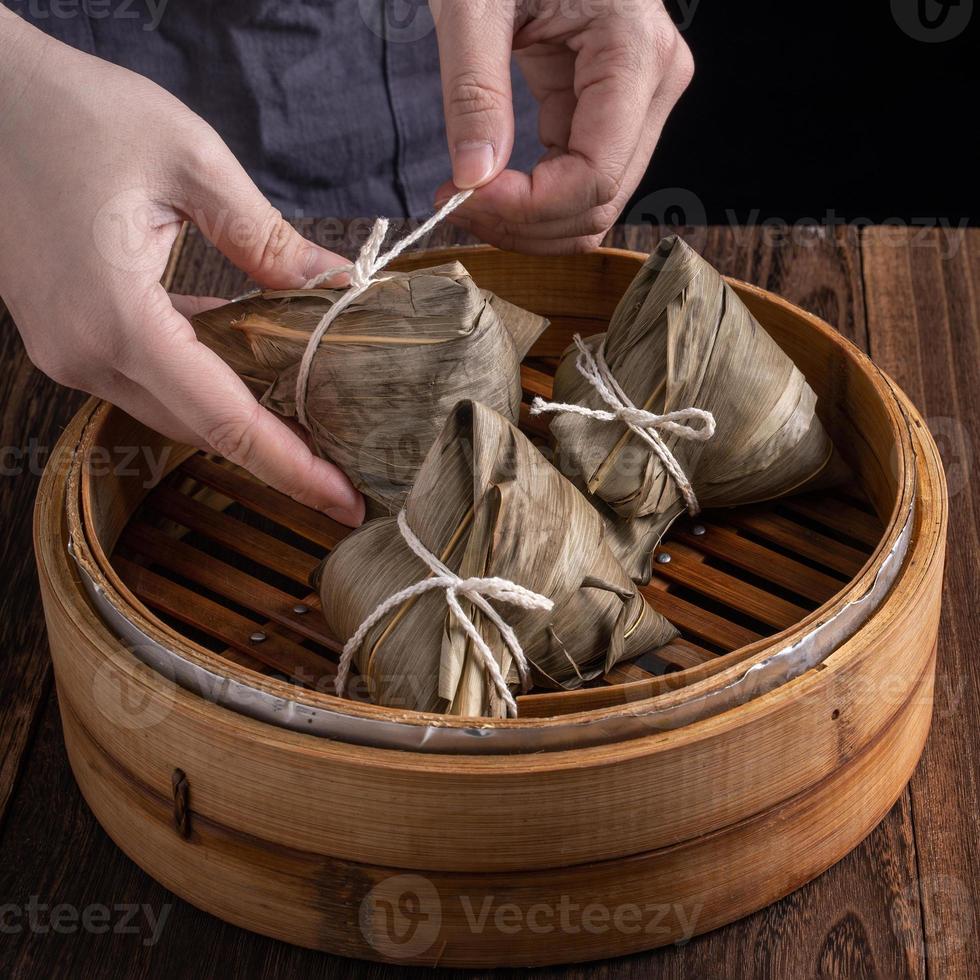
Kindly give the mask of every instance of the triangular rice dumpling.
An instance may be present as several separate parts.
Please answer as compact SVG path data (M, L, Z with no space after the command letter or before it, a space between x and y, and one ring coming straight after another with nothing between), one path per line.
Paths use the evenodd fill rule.
M317 452L339 465L374 505L371 513L390 513L399 509L420 465L454 405L464 397L475 397L516 423L521 403L520 362L548 322L478 287L460 263L454 262L409 273L388 272L342 312L325 333L312 362L307 389L306 412ZM200 314L193 319L201 341L214 349L256 388L264 388L263 404L283 416L294 417L297 374L309 338L324 314L344 293L340 289L268 291Z
M720 275L679 237L666 237L650 256L618 304L606 333L587 339L590 351L600 347L611 375L635 407L660 415L691 407L709 411L716 421L714 435L702 441L684 438L666 427L657 432L690 482L700 507L731 506L769 499L798 490L829 468L834 449L816 414L816 396L792 361L770 337ZM688 508L677 483L655 452L619 418L608 421L558 411L549 423L556 442L556 465L584 491L606 517L609 543L636 582L647 582L651 575L650 555L669 525ZM608 405L576 366L579 352L573 346L565 354L554 379L554 403L569 403L592 409L608 409Z
M456 407L426 458L404 506L408 525L425 547L459 577L500 577L554 600L551 612L491 602L516 635L538 686L574 689L618 663L656 649L676 637L678 632L648 604L605 543L602 519L583 497L506 418L482 404L465 400ZM468 716L503 717L505 710L472 643L448 608L444 589L409 598L370 629L353 656L374 700L384 705ZM384 600L431 575L430 568L408 547L393 517L373 520L343 540L324 563L319 582L324 615L335 635L345 642ZM485 641L513 690L519 678L499 629L462 595L459 600Z

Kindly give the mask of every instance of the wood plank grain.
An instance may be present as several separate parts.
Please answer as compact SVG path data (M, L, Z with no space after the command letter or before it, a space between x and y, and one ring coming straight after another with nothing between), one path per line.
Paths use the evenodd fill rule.
M849 578L856 575L866 560L866 553L780 515L757 509L746 508L725 513L724 519L737 528L746 530L761 538L820 564Z
M122 540L125 547L143 556L147 562L165 569L262 617L267 618L304 638L335 649L339 646L328 630L316 602L315 607L303 606L304 612L295 612L299 598L256 578L148 525L136 522L128 526ZM307 610L317 612L311 616Z
M693 549L720 559L817 603L822 603L838 592L844 583L840 580L755 542L731 528L711 523L700 536L693 534L689 528L675 526L671 531L671 538Z
M619 684L646 679L652 676L649 672L640 667L634 662L628 662L615 666L604 675L603 680L609 684ZM526 715L523 702L519 698L520 713L522 717Z
M727 652L748 644L760 638L761 634L719 615L667 590L665 582L654 580L640 590L653 608L671 621L686 636L698 638Z
M204 504L192 497L177 492L166 486L160 486L154 491L152 499L155 512L205 536L231 550L285 576L298 584L307 585L319 562L316 558L275 537Z
M657 550L656 557L665 556L671 558L668 563L657 565L657 574L668 580L686 587L744 613L778 630L787 628L805 618L809 610L801 606L780 598L710 565L692 549L677 541L672 541Z
M5 531L0 537L0 565L7 581L18 583L18 587L4 590L0 597L0 718L0 826L15 785L37 715L50 683L50 665L39 593L36 582L31 533L33 505L40 476L64 427L88 396L64 389L38 371L29 360L9 312L0 297L0 513ZM185 237L181 235L174 247L161 282L169 289Z
M336 665L302 646L287 635L278 634L267 627L237 613L214 601L128 560L116 558L120 571L135 594L149 606L212 636L249 657L303 684L315 684L325 677L333 677L336 673ZM249 637L257 630L266 631L266 639L261 643L252 642Z
M980 976L977 910L980 887L980 857L977 850L977 815L980 811L980 777L975 763L980 725L980 620L977 616L980 492L975 462L980 433L980 229L952 231L874 228L866 230L862 238L870 346L876 362L898 382L922 411L942 453L947 474L951 507L943 612L940 632L933 731L911 785L911 807L921 874L920 889L929 975L936 978Z
M8 312L0 305L0 444L2 451L0 483L0 511L5 532L0 537L0 564L8 581L20 583L20 587L3 589L0 597L0 702L3 706L0 730L0 823L17 780L38 709L49 684L50 666L32 556L31 533L32 508L42 465L58 433L80 403L79 397L59 395L59 389L31 366Z
M215 462L199 454L190 458L182 464L181 471L220 492L315 543L329 549L350 532L350 529L264 485L234 468Z
M655 658L665 663L682 669L695 666L713 659L716 655L686 639L679 637L656 651ZM645 662L647 658L641 657L639 662Z
M68 765L55 694L50 690L42 705L36 737L5 828L0 835L0 851L17 859L0 862L0 896L14 906L20 931L5 934L0 945L0 977L23 978L85 977L89 980L184 980L208 976L288 976L318 978L398 975L378 972L370 966L291 946L231 927L175 897L131 862L99 826L79 791ZM62 909L64 928L51 928L54 908ZM82 928L81 915L88 908L97 928ZM40 928L29 928L31 907ZM74 913L74 929L68 922Z
M521 368L521 382L523 390L533 396L540 396L549 400L552 396L553 378L547 374L525 364Z
M676 230L683 237L722 273L765 287L824 319L860 348L868 349L858 230L849 226L807 229L713 226ZM675 230L642 225L621 225L613 229L603 244L650 251L662 235Z
M804 516L857 541L870 548L876 546L881 538L882 529L879 521L873 516L845 502L827 497L818 498L806 495L785 500L781 505L795 514Z

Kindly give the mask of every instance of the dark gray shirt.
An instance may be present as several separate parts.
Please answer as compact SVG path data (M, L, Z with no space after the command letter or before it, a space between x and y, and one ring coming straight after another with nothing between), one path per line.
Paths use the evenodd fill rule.
M446 145L434 25L425 0L3 0L13 10L58 40L152 78L213 125L267 197L288 216L419 216L431 211L434 189L452 174ZM514 82L518 132L511 166L527 171L540 153L532 98L516 72Z

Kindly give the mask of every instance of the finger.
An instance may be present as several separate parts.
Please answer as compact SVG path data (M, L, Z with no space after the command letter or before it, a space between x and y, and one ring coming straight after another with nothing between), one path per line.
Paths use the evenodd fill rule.
M482 196L476 195L462 208L448 218L482 239L502 248L513 251L530 251L524 244L526 240L553 241L561 251L578 251L585 245L584 240L600 236L610 228L645 174L668 117L693 75L693 61L686 46L680 43L673 61L648 108L642 136L624 177L618 198L609 204L587 209L567 217L546 221L520 222L504 220ZM547 155L552 156L559 152L553 148ZM558 245L564 239L571 240Z
M510 66L514 24L513 0L444 0L436 24L447 136L453 167L453 181L457 189L472 188L486 183L506 165L513 147L514 127Z
M447 220L461 227L465 224L467 230L495 246L513 251L525 251L520 244L523 240L552 241L587 238L605 233L616 221L629 198L644 175L660 135L667 110L662 114L651 111L643 137L623 179L620 193L615 200L605 205L590 208L566 217L545 221L523 222L506 221L487 204L480 202L469 208L465 214L452 213Z
M204 311L226 305L230 301L222 298L210 296L194 296L173 293L169 294L172 305L183 316L189 319Z
M582 65L574 80L579 92L569 130L568 153L547 156L528 176L509 169L478 191L457 210L461 216L469 216L477 207L495 212L504 221L521 224L559 220L614 203L621 194L628 168L635 156L647 123L647 110L673 56L673 47L668 61L660 61L660 46L651 41L639 46L615 31L607 31L578 53L578 63Z
M330 268L348 263L346 259L307 240L294 229L262 194L216 133L204 149L199 149L188 162L177 203L202 232L227 258L262 285L272 288L300 288L309 280Z
M535 238L517 235L501 229L500 224L490 222L483 224L476 220L467 218L453 219L453 224L470 233L477 238L502 250L533 255L556 255L577 254L593 250L601 244L604 235L550 238Z
M300 437L256 401L242 381L216 354L197 342L191 323L175 312L161 286L155 302L154 329L147 331L141 358L129 376L167 406L186 428L197 434L199 440L214 451L241 466L272 487L353 527L361 523L364 512L363 499L337 467L313 455Z
M581 251L598 242L619 217L621 210L644 174L660 133L662 123L650 116L644 137L627 171L619 197L610 204L591 208L565 218L527 223L506 221L490 208L480 204L470 209L466 215L451 214L447 220L465 229L479 238L502 249L521 252L540 251L529 246L533 242L543 243L544 252L549 250L548 242L553 242L552 251L564 253Z
M567 152L572 120L577 102L575 87L575 52L565 46L543 45L534 45L520 50L515 50L514 56L538 104L538 137L547 152L557 151Z

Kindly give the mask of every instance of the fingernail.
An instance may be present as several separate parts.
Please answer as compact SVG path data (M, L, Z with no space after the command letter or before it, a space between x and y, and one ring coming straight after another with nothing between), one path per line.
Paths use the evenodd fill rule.
M494 151L491 143L484 141L461 141L455 145L453 156L453 181L458 188L467 189L477 186L489 176L494 166Z
M343 264L338 258L325 250L315 246L311 246L305 249L303 256L304 272L304 283L329 270ZM336 282L341 282L339 275Z
M327 516L336 521L349 527L358 527L364 522L365 510L363 498L359 505L353 508L339 507L328 508L323 511Z

